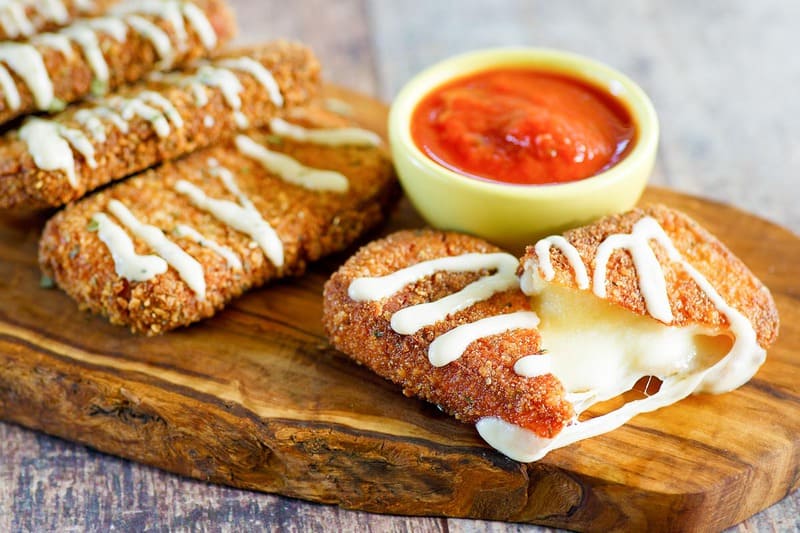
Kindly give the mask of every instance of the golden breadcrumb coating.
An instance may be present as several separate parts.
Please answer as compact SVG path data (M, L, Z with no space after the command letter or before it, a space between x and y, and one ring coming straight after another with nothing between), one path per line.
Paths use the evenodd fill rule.
M741 261L716 238L685 214L662 205L651 205L618 215L608 216L592 224L565 232L564 236L577 250L592 277L598 247L611 234L630 233L635 223L648 215L659 223L683 257L707 279L725 301L741 312L753 325L759 344L766 349L777 337L779 326L778 312L770 292ZM669 260L665 249L654 241L650 243L664 271L675 326L700 325L723 332L730 325L726 318L680 264ZM611 257L607 266L607 300L639 315L648 316L639 284L639 280L631 255L627 251L617 250ZM563 253L554 246L550 252L555 275L551 283L574 289L578 288L572 268ZM520 272L530 260L538 263L534 247L530 245L521 260Z
M349 189L346 193L318 192L288 183L264 170L258 162L243 155L230 143L208 148L129 179L66 207L48 222L40 242L40 263L43 271L84 308L107 316L112 323L128 325L133 332L153 335L209 317L231 300L248 289L280 277L303 274L309 262L346 247L366 231L384 219L399 192L393 169L382 148L349 146L333 147L297 143L262 132L248 133L256 141L293 157L305 165L339 171L349 179ZM205 300L201 302L171 266L165 273L142 282L131 282L117 275L109 249L89 227L93 214L105 211L110 199L119 199L143 222L157 226L203 266L207 288ZM232 172L239 187L251 200L260 214L275 230L284 246L285 260L283 268L277 269L252 239L193 206L187 198L174 190L173 186L180 178L194 183L211 197L236 201L219 179L208 174L211 158ZM244 267L239 271L231 269L224 258L212 250L173 234L177 224L187 224L207 238L232 249L241 260ZM132 236L138 254L152 253L147 244ZM320 126L331 125L331 120L316 122Z
M63 170L45 170L37 168L25 142L19 139L18 129L0 139L0 207L31 208L63 205L102 185L231 137L239 129L233 111L226 101L221 87L203 87L209 102L200 107L196 102L194 92L190 86L169 84L167 79L162 82L150 81L122 89L109 97L120 96L131 98L145 91L154 91L169 100L183 120L182 128L172 127L167 137L159 137L151 121L136 115L128 121L128 132L123 132L108 123L105 128L107 139L103 142L93 141L97 168L90 168L83 156L73 149L78 184L73 188ZM284 109L278 109L263 86L251 75L242 71L232 71L242 85L240 110L252 127L261 127L280 112L307 104L318 92L320 65L310 50L303 45L282 41L226 52L221 57L249 57L259 62L272 73L284 99ZM83 129L75 120L75 113L86 106L72 107L52 117L54 121L72 128ZM185 75L196 71L196 67L184 70Z
M571 404L565 401L562 384L551 374L529 378L516 375L512 366L520 357L538 353L540 349L540 337L535 329L520 329L486 337L471 343L460 359L441 367L434 367L428 360L427 350L434 339L457 326L499 314L530 310L529 299L518 289L499 293L412 335L402 335L391 330L390 319L393 313L409 306L433 301L459 290L479 277L480 273L454 273L440 272L407 286L396 294L378 301L356 302L348 297L348 287L353 280L360 277L382 276L423 261L472 252L498 252L497 248L481 240L464 235L428 230L399 232L364 246L339 269L325 285L323 321L326 332L335 347L385 378L401 385L406 396L416 395L434 403L463 422L475 422L482 417L497 416L526 428L545 438L554 437L574 415Z

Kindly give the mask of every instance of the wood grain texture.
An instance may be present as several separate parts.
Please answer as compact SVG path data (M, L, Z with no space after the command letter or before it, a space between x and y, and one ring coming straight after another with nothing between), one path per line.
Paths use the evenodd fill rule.
M73 302L60 292L39 289L34 247L43 218L33 215L6 216L0 230L0 356L0 418L187 476L242 488L267 491L370 512L454 516L538 523L587 530L636 529L720 529L742 520L797 488L800 447L798 328L796 280L800 267L785 257L800 257L800 240L787 231L729 207L659 189L649 189L645 200L660 201L688 212L730 245L772 289L785 324L780 338L757 377L741 389L725 396L696 396L666 410L639 416L621 430L552 453L541 462L523 466L485 447L471 426L459 424L425 403L403 397L396 388L330 349L321 332L321 286L343 257L323 262L302 278L275 285L242 298L212 320L157 338L134 337L96 317L76 313ZM329 93L354 103L363 125L381 131L386 109L377 102L337 89ZM383 231L422 225L415 213L404 203Z
M622 0L613 7L576 0L497 0L489 12L483 0L462 0L454 10L451 2L431 1L386 2L382 0L299 0L289 3L272 0L231 0L239 13L240 42L258 42L283 35L311 43L322 60L328 78L389 100L412 73L450 54L481 46L524 44L559 47L591 55L627 72L651 94L661 118L662 140L653 183L733 203L800 232L800 212L795 205L800 194L800 148L800 102L792 92L800 81L800 62L791 59L800 42L796 26L800 4L778 0L727 0L658 2L654 0ZM0 531L189 529L235 531L248 528L287 531L329 530L350 531L544 531L536 526L463 519L445 519L376 515L203 483L106 455L72 443L0 422ZM800 530L800 491L733 528L739 532Z

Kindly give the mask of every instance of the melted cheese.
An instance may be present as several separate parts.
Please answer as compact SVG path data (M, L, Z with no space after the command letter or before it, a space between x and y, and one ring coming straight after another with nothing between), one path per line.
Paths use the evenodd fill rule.
M515 365L515 372L529 377L549 372L560 380L577 414L629 390L643 377L654 376L662 381L659 391L642 399L627 402L620 407L585 420L575 420L552 439L546 439L497 417L484 417L475 426L485 441L511 458L525 462L538 460L551 450L613 430L637 415L669 405L697 392L726 392L746 383L764 361L766 351L758 345L752 324L736 309L729 305L703 275L683 258L656 220L646 217L636 223L631 233L611 235L602 242L596 255L592 294L547 283L554 275L547 256L553 243L566 252L577 280L581 277L579 263L569 250L571 244L550 239L536 249L536 258L525 263L521 281L522 290L533 297L533 305L541 321L539 328L547 359L539 361L535 356L522 357ZM731 327L725 331L706 331L697 326L679 327L666 325L672 320L664 273L649 243L654 240L663 247L670 261L678 262L729 322ZM605 300L606 266L612 254L621 248L631 254L650 318L631 313Z

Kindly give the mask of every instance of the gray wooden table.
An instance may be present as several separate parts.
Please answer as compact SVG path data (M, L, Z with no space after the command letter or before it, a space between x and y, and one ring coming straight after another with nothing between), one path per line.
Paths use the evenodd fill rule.
M287 36L312 44L322 61L329 80L390 100L413 73L440 59L465 50L498 45L534 45L568 49L600 59L628 73L651 95L661 119L662 139L653 183L730 203L800 232L800 60L796 54L800 46L800 2L781 0L672 0L629 0L613 2L495 0L488 1L386 0L232 0L239 14L243 43ZM393 517L341 510L276 496L241 491L182 478L0 422L0 531L35 530L79 531L196 529L218 531L265 529L287 531L327 530L428 531L532 531L536 527L453 519ZM799 531L800 491L733 529L737 531Z

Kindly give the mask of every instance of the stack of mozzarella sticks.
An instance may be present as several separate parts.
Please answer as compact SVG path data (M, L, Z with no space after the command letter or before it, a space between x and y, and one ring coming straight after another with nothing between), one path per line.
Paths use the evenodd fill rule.
M14 17L0 17L0 33L9 40L0 43L0 119L8 128L0 141L0 207L12 209L62 208L46 224L39 247L42 271L84 307L142 334L154 335L207 317L246 290L281 276L300 274L309 262L344 247L382 219L397 191L393 171L376 134L358 128L320 103L320 65L310 50L301 44L279 41L241 48L225 46L236 33L235 18L225 0L160 0L73 2L58 0L35 2L12 0L0 9L13 10Z

